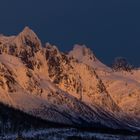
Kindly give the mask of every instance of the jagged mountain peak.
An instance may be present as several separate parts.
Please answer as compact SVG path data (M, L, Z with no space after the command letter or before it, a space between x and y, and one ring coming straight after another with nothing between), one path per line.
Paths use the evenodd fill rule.
M73 49L86 49L88 47L86 45L82 44L83 45L77 44L76 43L73 47Z
M69 56L72 57L76 58L77 60L81 62L86 59L88 61L96 61L96 57L95 56L91 50L91 49L86 46L87 45L82 45L76 44L75 46L74 44L73 50L69 52Z
M58 52L60 52L58 48L57 47L57 46L49 44L51 43L46 43L45 46L47 50L54 51L54 50Z
M19 35L26 36L27 38L27 36L31 38L32 39L37 38L38 40L38 37L34 31L30 28L27 26L26 26Z
M73 50L69 52L68 56L71 58L71 57L76 59L77 60L81 63L83 63L94 68L95 69L103 70L107 71L109 70L110 72L110 68L109 68L105 65L98 59L96 57L91 49L84 45L80 45L76 44L76 46L75 44Z
M16 36L0 36L0 53L4 53L13 55L19 57L24 56L24 58L28 56L32 56L38 51L42 49L42 45L40 40L34 31L28 27L26 27Z
M18 46L26 46L24 47L29 46L38 50L39 49L41 48L41 42L36 34L33 30L26 26L21 33L18 33L20 34L16 37L15 42L17 45Z
M34 31L28 26L25 26L23 30L23 31L32 32Z
M93 57L95 61L96 58L91 49L89 48L85 45L83 45L75 44L73 48L73 52L78 53L80 54L78 55L82 54L80 55L86 56Z
M47 43L45 44L46 54L47 59L49 56L56 57L62 58L60 57L62 57L61 53L57 47L58 46L52 45L49 43Z
M84 44L76 44L73 46L73 50L84 50L92 52L90 48L89 48Z

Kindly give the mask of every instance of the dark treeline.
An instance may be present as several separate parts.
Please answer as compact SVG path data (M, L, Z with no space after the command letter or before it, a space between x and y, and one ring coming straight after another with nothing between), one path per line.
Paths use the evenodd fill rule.
M75 128L80 132L90 132L101 133L117 135L119 134L124 135L140 135L140 133L139 131L133 132L129 130L123 130L118 129L118 130L105 127L98 124L94 124L94 126L88 126L83 127L77 126L72 126L56 123L51 122L43 120L42 119L31 115L21 111L17 109L15 109L9 106L2 103L0 103L0 135L2 135L10 133L15 133L25 131L36 130L46 128Z
M38 118L32 116L23 112L13 108L7 105L5 105L1 103L0 104L0 134L2 134L21 131L26 130L39 128L48 127L48 126L45 121Z
M2 103L0 103L0 135L1 135L9 133L22 132L23 130L28 131L34 129L51 128L51 127L56 128L66 127L68 126L58 124L51 122L40 119L42 118L35 117L19 110L11 107Z

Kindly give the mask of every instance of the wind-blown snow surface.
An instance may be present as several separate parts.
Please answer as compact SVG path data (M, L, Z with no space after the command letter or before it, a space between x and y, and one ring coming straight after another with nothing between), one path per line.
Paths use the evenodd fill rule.
M62 123L77 126L81 126L100 127L104 126L114 128L135 129L139 129L140 125L138 122L140 117L139 107L140 77L140 71L136 70L131 73L121 72L115 73L108 67L100 62L88 47L76 45L72 51L67 55L59 51L57 47L48 43L43 48L41 42L33 31L27 27L18 35L10 37L0 36L0 101L31 114L53 122ZM131 107L126 107L131 104Z

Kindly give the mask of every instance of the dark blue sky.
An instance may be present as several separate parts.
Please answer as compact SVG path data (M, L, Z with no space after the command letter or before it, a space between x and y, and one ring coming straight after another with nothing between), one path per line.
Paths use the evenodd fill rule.
M109 64L113 61L114 57L121 56L126 57L132 63L136 65L140 65L140 0L0 0L0 32L7 35L16 34L20 32L25 26L31 27L38 35L42 42L49 42L57 45L61 51L62 50L67 51L71 49L75 43L85 44L93 50L97 57L107 64Z

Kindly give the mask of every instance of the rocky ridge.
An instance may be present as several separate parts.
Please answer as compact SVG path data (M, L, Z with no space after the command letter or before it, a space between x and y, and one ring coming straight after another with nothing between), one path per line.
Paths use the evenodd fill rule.
M128 73L125 75L120 72L115 73L108 67L100 62L95 56L90 49L85 46L75 45L74 49L67 54L59 51L57 47L48 43L43 47L41 42L33 31L27 26L19 35L10 37L0 36L0 101L31 114L53 122L75 125L88 126L104 126L114 128L140 129L138 122L140 114L138 110L133 112L128 110L120 98L119 91L124 89L127 91L122 85L120 89L115 89L115 85L122 82L127 78L131 77L131 89L134 87L132 85L136 86L138 90L140 80ZM135 98L139 96L137 92L132 99L138 102L139 98ZM138 109L138 105L133 102L133 110ZM128 99L129 95L122 93ZM135 71L138 76L139 71ZM138 84L135 84L136 80ZM117 83L115 78L117 78Z

